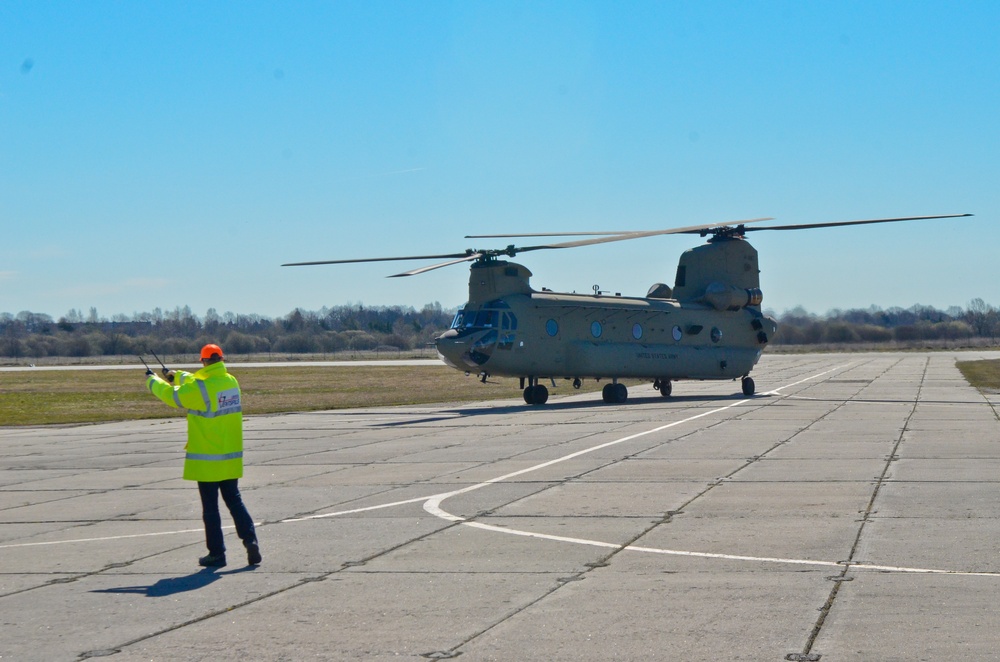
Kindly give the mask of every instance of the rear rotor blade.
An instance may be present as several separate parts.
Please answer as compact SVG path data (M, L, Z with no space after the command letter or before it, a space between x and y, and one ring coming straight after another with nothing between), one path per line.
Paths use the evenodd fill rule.
M747 232L752 231L775 230L794 230L844 226L900 222L909 221L968 217L973 216L973 214L965 213L967 214L958 214L894 218L821 223L756 227L746 228Z
M726 227L732 227L772 220L775 220L771 217L763 217L720 224L716 223L649 231L616 231L592 232L498 234L488 235L468 235L464 238L503 238L528 237L594 236L611 237L607 239L581 240L581 242L600 243L611 241L619 241L627 239L670 234L700 233L703 231ZM568 242L560 244L534 247L529 248L555 248L572 247L578 245L588 245L587 243L573 242ZM521 247L518 251L528 250L529 247Z

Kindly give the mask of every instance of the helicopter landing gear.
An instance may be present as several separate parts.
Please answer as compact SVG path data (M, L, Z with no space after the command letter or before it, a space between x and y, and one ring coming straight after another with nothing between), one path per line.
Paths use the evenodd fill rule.
M546 403L549 395L548 390L545 386L537 383L537 378L529 378L529 385L524 389L523 396L526 404L533 405L541 405Z
M665 398L670 397L672 390L672 382L668 379L657 379L653 384L655 389L659 390L661 396Z
M755 393L755 384L753 379L748 376L744 376L741 381L742 391L744 395L751 396Z
M548 398L548 389L543 385L527 386L524 391L524 399L527 404L532 405L541 405L546 403Z
M604 402L611 404L620 404L626 402L628 395L627 387L624 384L616 383L611 384L606 384L602 391L602 395Z

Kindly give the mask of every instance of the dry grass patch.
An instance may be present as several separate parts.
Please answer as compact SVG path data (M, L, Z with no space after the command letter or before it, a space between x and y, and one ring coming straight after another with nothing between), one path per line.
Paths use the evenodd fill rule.
M245 368L235 364L229 367L240 382L244 398L244 413L248 415L361 407L475 401L521 397L518 379L491 377L486 384L445 366L357 366ZM173 417L183 415L180 411L163 404L147 391L142 370L68 370L62 371L31 371L4 373L0 378L0 426L21 425L66 424ZM547 383L552 398L574 393L599 391L605 382L586 381L581 391L574 390L568 381L558 380L555 388Z
M991 390L996 391L1000 390L1000 360L980 360L978 361L961 361L956 364L958 368L969 383L974 387L980 390Z

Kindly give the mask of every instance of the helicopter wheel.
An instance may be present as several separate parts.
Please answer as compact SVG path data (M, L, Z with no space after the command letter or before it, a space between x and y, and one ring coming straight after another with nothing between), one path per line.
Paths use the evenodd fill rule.
M660 394L662 397L667 398L671 396L672 390L672 381L664 379L658 382Z
M742 391L744 395L751 396L755 393L755 384L753 379L749 377L743 377L741 383L742 387Z
M533 405L541 405L546 403L549 395L547 388L543 385L534 385L526 387L523 394L526 404Z
M604 402L611 404L618 404L623 403L627 400L628 394L627 389L624 384L616 384L606 384L602 391L602 395Z

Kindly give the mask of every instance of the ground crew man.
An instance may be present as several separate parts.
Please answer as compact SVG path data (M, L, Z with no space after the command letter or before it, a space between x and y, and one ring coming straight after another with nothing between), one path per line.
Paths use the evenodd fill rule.
M238 382L226 369L221 348L215 344L207 344L200 350L203 368L194 373L163 368L163 379L147 368L147 387L152 394L170 406L187 410L187 440L183 479L198 481L209 555L199 558L199 564L206 567L221 567L227 565L218 500L220 491L234 521L237 533L246 548L248 563L255 566L262 561L252 519L243 503L238 487L238 480L243 474L243 442L241 394Z

